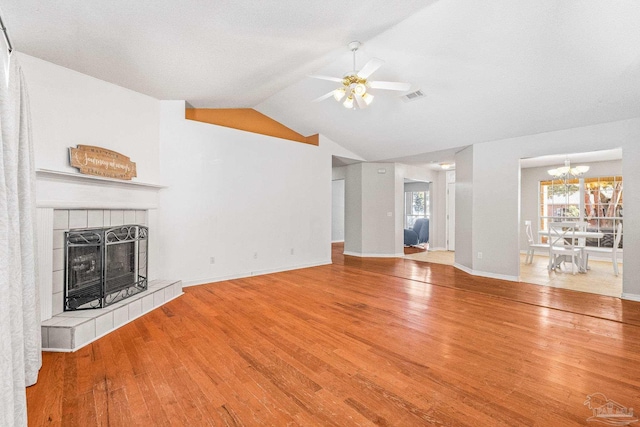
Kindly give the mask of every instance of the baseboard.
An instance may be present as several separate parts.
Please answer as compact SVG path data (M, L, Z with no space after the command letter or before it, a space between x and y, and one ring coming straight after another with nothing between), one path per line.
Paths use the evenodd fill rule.
M640 302L640 295L638 294L625 293L623 292L621 296L622 299L627 300L633 301Z
M260 270L240 273L232 275L220 276L183 281L182 286L185 287L196 286L211 283L244 278L267 274L269 274L319 266L332 264L331 259L317 262L286 267L281 268Z
M344 240L332 240L331 244L332 243L344 243Z
M344 255L359 257L374 258L402 258L405 256L404 253L396 254L390 254L368 253L361 253L346 251L343 252Z
M429 247L428 252L445 251L449 251L444 247Z
M489 278L510 281L515 282L519 282L518 276L514 276L498 274L487 272L474 270L467 267L458 263L454 263L454 267L459 269L471 275Z

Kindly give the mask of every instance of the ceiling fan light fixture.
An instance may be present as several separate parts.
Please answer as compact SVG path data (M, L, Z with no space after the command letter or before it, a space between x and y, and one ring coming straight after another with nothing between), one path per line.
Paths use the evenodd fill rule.
M358 41L349 42L349 48L352 52L353 60L353 69L342 76L341 78L321 75L310 75L309 77L335 82L339 82L343 85L314 100L315 103L324 100L333 96L336 101L342 103L344 107L349 109L364 108L370 105L374 97L369 92L370 89L378 90L379 89L405 92L409 90L411 84L398 82L376 81L370 81L369 77L385 63L377 58L371 58L358 72L356 65L356 53L361 45Z
M343 104L344 107L349 109L353 108L354 102L354 98L350 95L349 95Z
M362 83L359 83L355 85L354 91L356 95L362 96L366 94L366 85Z

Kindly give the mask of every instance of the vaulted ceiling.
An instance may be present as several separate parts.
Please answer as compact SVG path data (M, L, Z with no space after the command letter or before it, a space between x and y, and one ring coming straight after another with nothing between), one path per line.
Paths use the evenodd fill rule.
M38 0L3 0L2 15L16 50L160 99L182 99L200 108L254 108L304 135L321 133L368 160L404 159L443 160L459 147L479 142L532 134L640 116L640 2L633 0L485 0L406 0L395 2L385 0L323 1L302 0L170 1L137 2L121 0L67 0L61 3ZM412 91L419 89L427 96L405 103L397 92L370 90L376 96L369 109L349 111L331 98L315 104L311 101L336 87L336 83L309 78L309 74L340 76L352 69L352 57L347 44L354 39L363 43L357 54L357 69L374 56L386 61L372 79L410 82Z

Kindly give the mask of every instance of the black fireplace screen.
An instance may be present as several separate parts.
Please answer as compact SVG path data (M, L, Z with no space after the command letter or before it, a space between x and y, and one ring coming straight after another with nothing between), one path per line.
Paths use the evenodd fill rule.
M136 294L147 289L147 268L148 228L140 225L127 225L118 227L71 230L65 233L65 280L64 311L83 309L102 308Z

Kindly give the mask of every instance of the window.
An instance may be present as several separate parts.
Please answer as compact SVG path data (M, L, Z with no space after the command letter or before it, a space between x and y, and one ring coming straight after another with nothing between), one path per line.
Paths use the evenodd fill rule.
M623 182L621 176L601 177L578 179L540 181L539 206L539 225L541 229L548 229L549 221L585 221L587 230L603 232L605 236L601 239L587 239L587 246L596 246L611 247L614 240L614 232L623 218Z
M412 228L417 218L429 218L429 204L430 204L428 191L409 191L405 193L405 221L404 228Z

